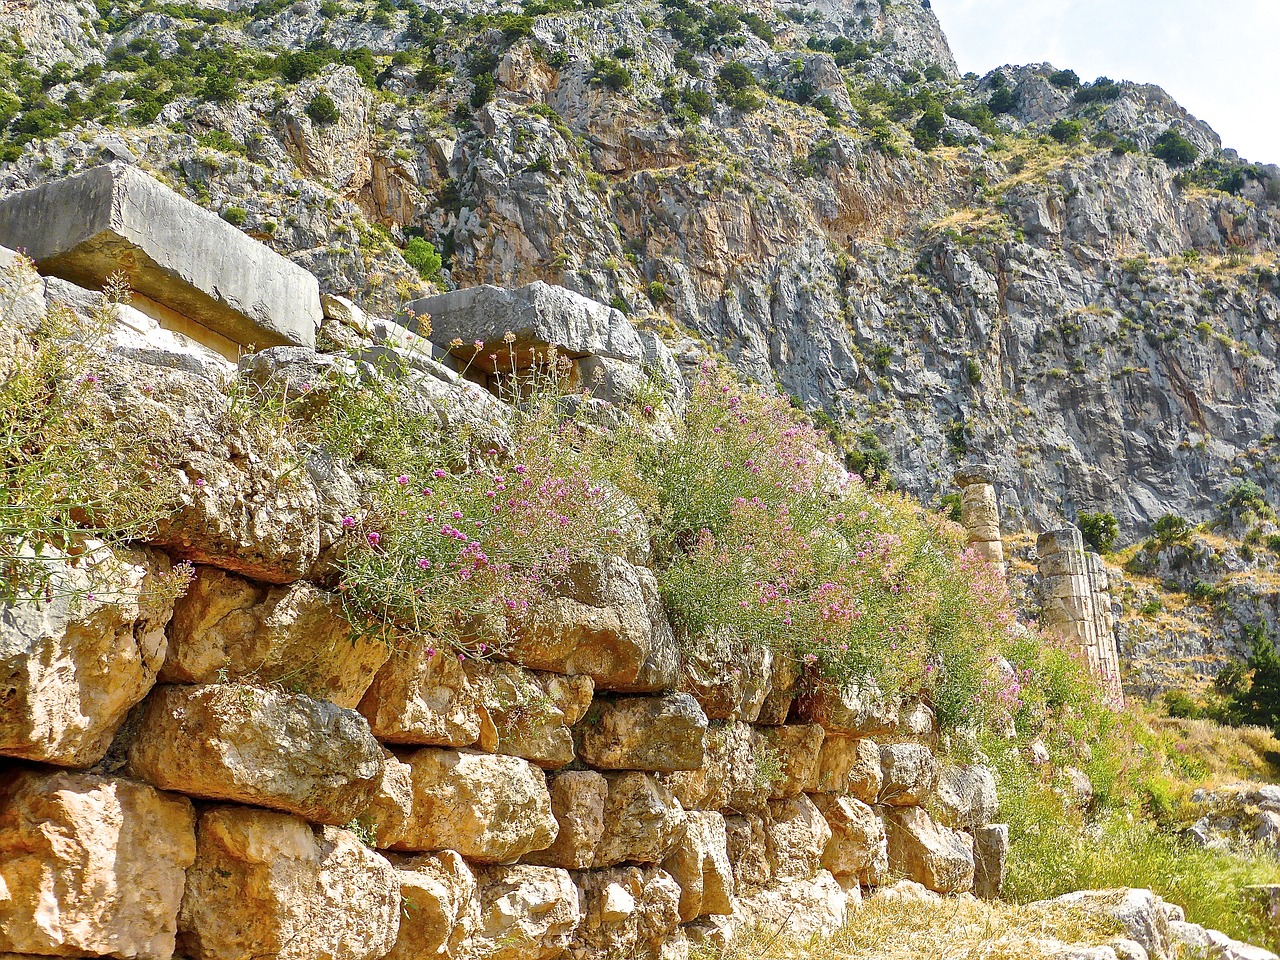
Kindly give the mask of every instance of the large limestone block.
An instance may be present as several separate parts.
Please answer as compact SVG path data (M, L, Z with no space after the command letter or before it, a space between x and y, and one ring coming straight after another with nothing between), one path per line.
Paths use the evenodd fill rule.
M924 802L933 795L939 776L939 764L932 752L925 746L913 743L897 743L881 746L880 751L882 781L879 802L897 806L913 806Z
M660 863L671 851L683 835L686 825L686 814L674 795L652 776L638 772L608 775L608 792L604 814L604 831L596 851L595 867L606 867L625 862L640 863Z
M1010 839L1009 826L1005 824L988 824L973 830L975 867L974 894L980 898L992 900L999 898L1005 880Z
M485 345L477 362L490 371L510 369L514 358L515 368L529 367L534 355L540 356L548 346L557 345L566 357L592 356L624 360L639 365L645 360L643 343L632 325L621 312L571 291L539 281L514 289L483 285L411 301L404 306L406 314L431 317L431 340L444 348L461 339L464 359L471 359L473 341L482 341ZM503 338L510 331L516 338L509 346ZM487 359L493 352L499 354L496 362Z
M670 960L687 956L687 945L680 929L681 888L665 870L653 867L624 867L578 874L575 879L580 889L583 908L582 924L574 938L571 955L584 958L615 957L630 960Z
M99 954L146 960L167 960L172 956L186 868L196 859L195 818L190 801L126 779L71 772L46 773L16 769L0 775L0 952L73 956Z
M684 642L679 684L679 689L695 698L710 720L740 720L750 723L758 718L770 689L774 658L773 652L767 645L722 631L690 639Z
M382 747L383 767L382 774L375 791L369 803L357 818L358 823L375 834L378 847L388 847L400 840L413 816L413 787L410 767L387 749Z
M769 817L765 823L765 833L771 872L775 879L807 879L815 875L822 866L823 854L832 836L832 830L818 808L806 794L801 794L785 799L771 800L769 804Z
M380 669L359 705L359 710L367 719L374 734L382 741L394 744L466 747L474 745L480 738L483 710L481 694L456 656L420 641L403 644Z
M146 703L138 733L129 750L129 772L160 787L203 798L241 802L286 811L318 823L346 824L363 811L378 791L383 772L382 750L359 713L307 697L238 685L166 686L156 689Z
M480 907L479 921L470 943L470 955L477 960L552 960L562 956L581 920L578 892L568 872L557 868L519 864L507 866L487 866L477 870Z
M937 825L921 807L902 807L886 809L885 823L888 845L889 869L938 893L958 893L972 890L975 870L972 839L969 835Z
M708 728L705 761L699 769L660 776L661 780L675 795L685 809L724 810L759 813L765 809L772 789L771 777L777 766L763 754L760 741L750 724L736 721Z
M954 829L972 830L994 821L998 811L996 784L992 770L981 765L965 767L948 764L941 769L936 787L936 811L940 823Z
M376 639L354 634L337 601L303 581L286 586L265 587L213 567L199 566L189 590L175 605L168 652L160 677L162 682L196 684L230 680L259 685L278 685L354 709L391 652L389 646Z
M1181 919L1180 911L1171 907L1149 889L1114 888L1113 889L1076 891L1035 905L1069 910L1078 915L1104 918L1120 924L1129 938L1138 943L1153 960L1168 960L1179 955L1171 930L1171 923Z
M879 747L873 740L830 737L824 740L818 762L817 790L822 792L853 796L866 803L875 803L881 791L883 781Z
M653 692L674 686L678 664L675 641L658 593L656 578L649 569L632 565L618 557L600 555L574 563L555 594L538 603L504 655L523 666L564 674L591 676L597 691L632 692Z
M485 863L511 862L528 853L549 847L558 832L544 775L537 767L519 758L437 748L425 748L401 755L410 768L413 796L413 815L397 841L389 845L396 850L419 851L455 850L470 860Z
M831 837L822 853L822 865L838 878L852 877L869 887L885 874L888 866L887 841L883 822L872 807L851 796L815 795L813 799L831 829Z
M675 694L662 697L629 697L612 701L596 699L581 728L580 754L585 763L602 769L665 772L699 769L704 763L707 718L695 699L687 694Z
M478 885L472 871L460 855L451 850L437 853L410 855L391 854L389 859L396 871L403 906L396 943L386 960L469 960L467 944L479 923Z
M830 937L843 927L847 919L849 898L839 882L827 871L821 870L811 878L802 880L787 880L739 898L738 905L742 925L763 927L772 930L785 930L789 936L799 939L815 936Z
M55 569L51 601L0 604L0 754L67 766L89 766L102 758L127 712L151 690L166 652L165 630L173 605L158 588L170 567L160 553L93 546L79 560L69 560Z
M582 718L591 704L594 685L589 676L568 676L531 671L510 663L472 662L466 668L481 698L480 747L487 752L498 753L524 758L546 769L557 769L571 763L575 757L573 735L570 728Z
M732 867L729 860L725 818L718 812L692 811L687 814L687 827L684 836L663 863L663 867L679 885L681 891L679 909L680 921L686 923L706 915L727 915L733 912L734 881Z
M790 724L758 728L757 753L771 758L776 773L771 782L771 797L776 798L790 797L803 792L816 790L818 786L820 753L824 738L823 728L815 724Z
M778 653L772 657L772 666L769 678L769 688L755 722L764 725L778 725L786 723L794 708L801 673L799 665L795 658Z
M396 944L401 906L398 872L385 859L361 843L351 832L328 826L319 829L291 815L249 808L221 806L208 809L200 816L196 862L188 874L179 923L179 950L193 960L252 960L266 956L286 960L379 960Z
M873 737L895 732L899 720L899 704L883 692L869 679L860 683L851 682L843 687L824 684L807 693L797 705L799 716L806 721L821 724L828 736Z
M728 851L734 877L735 887L740 894L745 890L757 889L767 884L772 877L764 817L754 814L726 815L725 820Z
M24 248L44 274L61 277L85 287L100 288L110 274L123 271L132 290L238 344L262 347L290 344L312 347L322 315L317 278L208 211L187 200L135 167L113 163L11 195L0 202L0 244Z
M593 771L567 771L550 778L551 809L558 826L558 832L554 842L544 850L529 853L523 858L525 862L574 870L588 869L593 865L597 848L604 831L604 817L609 785L604 775Z

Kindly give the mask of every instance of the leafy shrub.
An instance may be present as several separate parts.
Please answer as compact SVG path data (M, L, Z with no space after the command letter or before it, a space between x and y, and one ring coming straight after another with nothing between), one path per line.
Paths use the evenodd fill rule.
M1099 77L1091 84L1079 87L1075 92L1074 97L1075 101L1081 104L1112 101L1119 99L1122 94L1121 86L1107 77Z
M632 83L632 77L629 70L615 59L599 57L593 60L593 71L592 82L601 84L613 91L622 91L628 89Z
M1059 119L1048 130L1049 136L1060 143L1069 145L1079 143L1082 138L1082 125L1080 121Z
M1093 550L1100 554L1110 553L1113 549L1119 532L1118 523L1114 515L1108 512L1086 512L1079 516L1079 527L1086 544Z
M726 64L719 70L715 81L717 93L721 100L735 109L746 112L759 108L764 103L756 91L757 83L755 77L745 65L736 60Z
M422 237L414 236L409 239L403 253L404 260L420 274L425 279L431 281L437 281L441 280L442 258L431 243Z
M1185 540L1190 536L1191 528L1185 519L1175 514L1165 514L1156 520L1153 527L1153 532L1157 541L1162 544L1171 544Z
M489 103L492 99L495 89L495 79L491 73L481 73L474 78L472 91L469 102L473 108L478 109Z
M930 150L940 144L942 132L945 128L946 117L941 107L936 104L931 104L913 127L913 137L917 147L923 150Z
M1078 75L1075 71L1068 69L1057 71L1051 74L1048 79L1053 86L1066 90L1074 90L1080 86L1081 82Z
M1184 166L1194 163L1199 155L1196 147L1185 137L1174 129L1170 129L1159 135L1152 148L1152 155L1172 166Z
M222 211L222 218L227 222L236 227L242 227L246 221L247 217L247 211L243 208L235 206L229 206Z
M318 125L324 126L336 123L341 117L335 101L327 93L321 92L316 94L308 104L305 110L306 116Z

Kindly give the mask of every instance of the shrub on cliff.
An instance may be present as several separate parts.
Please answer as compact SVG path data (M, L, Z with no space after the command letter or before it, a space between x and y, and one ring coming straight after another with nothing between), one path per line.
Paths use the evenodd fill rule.
M318 125L329 125L337 122L340 118L340 113L334 101L328 94L322 92L315 95L308 104L305 111L308 118Z
M1086 512L1079 516L1079 527L1086 544L1093 550L1101 554L1109 553L1114 547L1118 534L1118 523L1114 515L1108 512Z
M1195 162L1199 154L1197 148L1184 136L1175 130L1170 129L1159 135L1152 148L1152 155L1172 166L1186 166Z

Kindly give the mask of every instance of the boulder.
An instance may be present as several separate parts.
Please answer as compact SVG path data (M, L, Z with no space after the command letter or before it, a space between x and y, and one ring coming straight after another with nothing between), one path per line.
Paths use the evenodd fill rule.
M577 870L590 868L595 861L596 850L604 831L604 817L609 785L604 775L593 771L568 771L553 776L550 781L551 811L558 825L558 832L554 842L546 849L526 854L523 859L527 863Z
M794 724L762 727L757 730L757 766L762 756L768 758L768 773L777 774L769 777L772 798L782 798L817 789L819 774L819 759L824 736L823 728L815 724Z
M679 906L680 922L688 923L702 916L715 914L726 915L733 913L734 882L732 868L729 861L725 819L720 813L707 811L692 811L687 814L687 826L684 836L661 865L679 885L681 891Z
M800 667L793 657L778 653L773 656L771 671L769 677L769 688L755 722L762 725L779 725L785 723L792 712L797 695Z
M423 748L400 756L409 767L413 791L413 815L397 841L389 845L394 849L408 851L455 850L470 860L483 863L512 862L524 854L548 848L558 832L544 775L537 767L519 758L437 748Z
M586 764L603 769L666 772L699 769L704 763L707 717L692 696L685 694L675 694L662 697L629 697L612 701L596 699L580 729L580 756Z
M519 864L508 866L487 866L476 870L480 907L479 922L469 944L471 955L480 960L553 960L562 956L581 920L578 892L568 872L557 868Z
M882 736L896 731L899 720L899 705L881 690L877 684L869 679L858 683L852 682L841 688L828 683L820 685L803 697L798 705L799 716L807 722L820 724L829 736L844 736L857 738Z
M822 870L811 878L804 880L788 880L738 898L738 904L741 927L759 926L772 930L785 930L789 937L801 940L811 937L831 937L846 924L848 909L848 898L844 889L829 872Z
M661 863L683 836L686 825L686 815L678 800L652 776L638 772L607 775L608 791L603 818L604 830L596 851L594 867L608 867L624 862L641 863Z
M867 886L872 886L886 874L888 866L887 840L883 821L873 808L852 796L814 795L814 802L830 827L831 836L822 854L821 865L839 879L850 877Z
M1168 905L1150 890L1125 888L1078 891L1036 904L1075 912L1082 915L1106 918L1119 924L1130 938L1142 946L1153 960L1171 960L1177 953L1170 925L1171 921Z
M915 881L936 892L943 893L969 892L973 886L975 869L972 838L966 834L935 824L926 811L918 807L893 807L885 811L885 825L887 837L889 871Z
M200 566L186 594L177 601L169 631L169 647L159 680L167 683L200 684L231 681L262 685L279 685L353 710L392 651L384 642L355 632L342 614L340 603L306 582L268 588L213 567Z
M371 800L358 817L356 821L376 836L376 845L381 848L389 847L400 840L413 815L413 791L410 767L386 749L382 747L383 772Z
M735 721L708 728L704 764L697 770L683 771L661 776L660 780L672 791L686 809L723 810L759 813L765 809L771 790L770 776L775 772L775 765L761 753L758 738L754 729L748 724Z
M772 877L765 827L765 817L753 814L725 816L727 846L734 877L735 887L739 894L744 890L757 888L766 885Z
M539 602L529 614L528 621L503 654L510 659L530 668L565 674L591 676L597 691L632 692L654 692L674 685L677 666L676 644L658 593L656 579L649 569L632 565L619 557L600 555L574 563L553 596Z
M687 639L682 645L683 654L679 680L679 689L695 698L710 720L741 720L750 724L758 718L770 689L774 655L768 646L728 632L714 632L708 635Z
M0 243L25 249L44 274L61 277L83 286L99 289L112 273L123 272L134 291L212 332L213 339L224 338L233 344L267 346L289 343L313 348L322 313L317 278L212 213L182 197L133 165L111 163L13 194L0 201Z
M200 815L196 861L188 873L179 924L179 951L193 960L233 960L269 956L283 960L379 960L396 944L401 912L400 885L396 869L348 831L328 826L317 828L294 816L271 811L218 805Z
M937 782L935 812L940 823L954 829L973 830L994 820L998 811L995 777L989 768L979 765L968 767L948 765L941 769Z
M359 705L360 712L366 717L373 732L381 740L392 744L467 747L476 744L480 736L483 709L481 693L473 682L472 677L452 652L435 648L420 640L405 641L380 669Z
M999 898L1005 878L1010 839L1008 824L987 824L973 830L975 870L974 894L983 899L994 900Z
M1277 955L1271 951L1235 940L1216 930L1178 920L1171 920L1169 925L1172 942L1181 949L1180 956L1211 957L1217 960L1277 960Z
M481 700L480 746L484 751L522 757L546 769L558 769L574 760L574 743L570 727L581 719L592 702L593 682L589 676L564 676L530 671L510 663L473 662L466 667Z
M382 750L359 713L304 696L238 685L159 686L145 704L137 735L129 749L128 768L131 774L159 786L202 798L253 804L293 813L317 823L346 824L362 812L377 792L383 773Z
M0 773L0 952L70 956L104 954L148 960L168 960L173 954L185 871L196 858L195 817L190 801L127 779L72 772L42 772L17 768Z
M389 859L396 872L403 906L395 947L385 956L387 960L468 960L467 945L479 922L478 886L475 877L463 858L452 850L437 853L412 855L390 854Z
M799 794L791 798L770 800L769 815L765 822L765 837L772 877L776 880L805 880L815 875L821 869L825 850L832 837L832 830L818 808L806 794Z
M913 806L924 802L933 795L939 777L939 764L931 751L923 745L912 743L896 743L882 746L880 750L882 781L879 802L897 806Z
M0 603L0 754L65 766L84 767L101 760L128 711L151 690L166 652L165 628L172 612L171 586L176 586L167 559L158 552L109 548L92 543L80 558L55 563L50 601Z
M866 803L877 802L883 783L879 747L873 740L830 737L824 740L819 754L816 790L820 792L853 796Z
M586 957L624 957L628 960L660 960L687 956L685 942L680 926L681 888L663 868L633 866L583 873L576 876L583 908L583 922L574 940L573 956Z

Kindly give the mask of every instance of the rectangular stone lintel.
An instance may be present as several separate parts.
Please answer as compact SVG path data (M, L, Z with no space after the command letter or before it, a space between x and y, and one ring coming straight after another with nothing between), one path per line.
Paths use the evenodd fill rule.
M0 244L25 250L42 273L99 290L112 273L124 273L132 290L237 344L261 348L283 345L313 346L322 314L318 282L312 274L175 192L136 167L113 162L0 199Z

